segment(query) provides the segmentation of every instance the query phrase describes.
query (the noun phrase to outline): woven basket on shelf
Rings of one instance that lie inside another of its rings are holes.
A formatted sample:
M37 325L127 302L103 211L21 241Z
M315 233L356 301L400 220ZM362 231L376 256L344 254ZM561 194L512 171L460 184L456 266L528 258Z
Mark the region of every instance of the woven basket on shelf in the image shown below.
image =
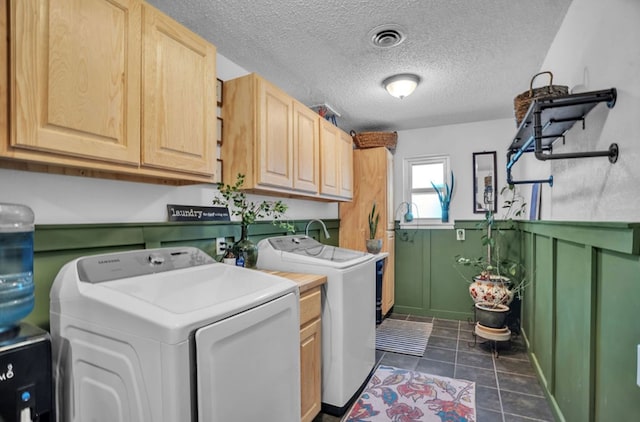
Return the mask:
M353 129L350 133L357 148L361 148L386 147L391 150L395 149L397 142L397 132L366 132L356 133Z
M568 87L560 85L553 85L553 74L549 71L545 71L536 74L532 77L529 90L526 91L518 95L514 98L514 110L517 126L519 127L533 100L544 98L564 96L568 94ZM533 84L536 77L543 74L548 74L550 77L549 85L547 86L537 88L533 88Z

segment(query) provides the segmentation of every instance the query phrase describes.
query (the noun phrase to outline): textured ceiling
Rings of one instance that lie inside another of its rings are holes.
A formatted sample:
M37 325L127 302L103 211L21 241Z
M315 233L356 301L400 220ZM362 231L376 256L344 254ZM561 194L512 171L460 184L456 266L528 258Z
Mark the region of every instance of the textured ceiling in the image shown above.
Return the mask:
M399 130L493 119L513 117L513 97L528 88L530 77L539 71L541 64L572 0L316 0L280 0L274 1L238 0L146 0L217 46L219 53L249 71L258 73L307 105L327 103L339 113L338 125L345 130ZM421 83L412 95L402 100L391 97L382 87L382 79L397 73L414 73L420 76ZM404 29L406 40L394 48L382 49L371 45L369 33L373 28L388 24L398 25Z

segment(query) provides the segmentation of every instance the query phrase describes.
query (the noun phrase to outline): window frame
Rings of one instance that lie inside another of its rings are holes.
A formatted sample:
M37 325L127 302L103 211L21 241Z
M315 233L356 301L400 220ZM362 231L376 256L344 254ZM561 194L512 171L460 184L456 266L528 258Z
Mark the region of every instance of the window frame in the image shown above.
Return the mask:
M447 176L450 172L450 159L449 155L439 154L433 154L431 155L425 155L408 157L403 160L403 203L411 203L412 194L417 193L431 193L436 194L436 190L432 187L412 189L412 168L416 165L443 164L443 182L447 182ZM420 216L420 213L415 214L416 209L412 206L414 214L414 220L409 223L401 221L401 226L436 225L449 225L452 223L443 223L440 216L427 218Z

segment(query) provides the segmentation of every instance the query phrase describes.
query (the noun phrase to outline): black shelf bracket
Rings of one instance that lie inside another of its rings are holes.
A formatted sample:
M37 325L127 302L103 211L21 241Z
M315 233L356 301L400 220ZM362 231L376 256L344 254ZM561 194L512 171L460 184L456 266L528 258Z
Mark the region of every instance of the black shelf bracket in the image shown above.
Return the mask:
M605 90L588 92L535 100L531 104L508 151L507 158L507 180L508 184L547 183L553 186L553 175L547 179L514 181L511 176L511 168L525 152L533 152L536 159L543 161L559 159L567 159L593 157L608 157L610 163L615 163L619 155L619 146L613 142L606 151L597 151L562 153L552 153L552 144L559 138L565 139L565 134L576 122L581 121L584 130L586 116L599 102L606 102L607 108L613 108L617 98L617 92L615 88Z
M507 169L507 184L510 185L527 184L544 183L548 183L552 188L553 184L553 175L549 176L549 178L545 179L523 180L514 180L512 177L511 170L513 166L517 160L517 158L512 161L512 157L513 151L509 151L507 154L507 162L508 160ZM520 156L523 152L519 152Z

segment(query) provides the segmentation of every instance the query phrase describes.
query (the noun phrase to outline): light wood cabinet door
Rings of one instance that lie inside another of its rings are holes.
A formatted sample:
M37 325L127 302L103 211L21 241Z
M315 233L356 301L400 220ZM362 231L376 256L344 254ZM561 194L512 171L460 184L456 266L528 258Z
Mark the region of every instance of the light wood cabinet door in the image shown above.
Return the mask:
M382 307L383 314L387 314L394 304L395 288L395 260L394 251L395 243L393 199L393 157L389 150L383 147L353 150L353 200L349 202L343 202L339 204L340 225L339 234L340 246L351 249L366 251L365 240L369 238L368 216L375 201L380 215L380 223L378 227L376 237L383 240L381 252L388 252L383 276Z
M216 160L216 111L215 82L216 50L214 46L152 7L145 4L143 9L144 17L143 39L144 43L143 78L143 119L142 140L143 146L142 165L173 170L184 169L190 172L214 176Z
M340 181L340 195L344 198L351 199L353 196L353 144L352 137L348 134L340 130L339 133L339 155L340 169L339 173Z
M386 164L386 186L385 197L386 205L386 219L380 221L386 221L386 230L395 230L395 221L394 198L393 192L394 188L394 180L393 173L394 175L393 162L393 156L390 151L385 148Z
M324 195L340 196L340 181L339 177L340 165L338 157L342 150L339 147L338 128L324 119L320 120L320 146L321 174L320 193Z
M385 234L386 237L383 241L385 251L389 253L389 256L387 257L383 275L382 288L382 314L386 315L393 306L395 302L395 256L394 252L395 246L395 231L387 231Z
M368 216L375 201L380 217L380 221L376 234L377 238L384 238L384 231L389 229L387 221L393 222L393 212L389 210L394 206L390 202L391 194L389 190L391 186L387 176L392 172L389 159L393 158L386 148L369 148L351 150L353 165L353 201L340 203L340 246L351 249L366 251L365 240L369 238ZM383 245L383 252L387 251ZM393 223L391 223L391 229L393 229Z
M322 363L321 334L321 287L318 286L301 294L300 301L300 358L301 380L301 420L305 422L312 421L319 412L321 407L321 367Z
M141 3L136 0L10 0L10 60L12 80L11 87L11 128L10 145L15 148L136 165L140 159L140 125Z
M294 152L293 163L294 170L293 177L293 186L295 190L319 193L319 167L320 163L319 154L319 126L320 116L299 102L294 100L293 105L293 148Z
M257 146L258 154L257 166L258 170L258 184L289 188L293 188L293 153L292 126L293 106L292 99L285 93L264 79L258 79L259 117L257 122L258 128L258 142Z
M317 318L300 330L300 353L301 375L301 420L304 422L313 420L316 415L320 412L321 406L321 365L322 361L321 356L321 319Z
M345 141L340 138L342 131L310 109L258 75L254 73L226 81L223 86L224 108L223 144L221 148L224 183L233 184L238 173L243 173L247 178L242 189L261 194L308 198L326 201L339 201L351 198L352 180L352 156L346 152L348 148ZM344 179L340 173L346 173ZM347 135L351 147L351 139Z

